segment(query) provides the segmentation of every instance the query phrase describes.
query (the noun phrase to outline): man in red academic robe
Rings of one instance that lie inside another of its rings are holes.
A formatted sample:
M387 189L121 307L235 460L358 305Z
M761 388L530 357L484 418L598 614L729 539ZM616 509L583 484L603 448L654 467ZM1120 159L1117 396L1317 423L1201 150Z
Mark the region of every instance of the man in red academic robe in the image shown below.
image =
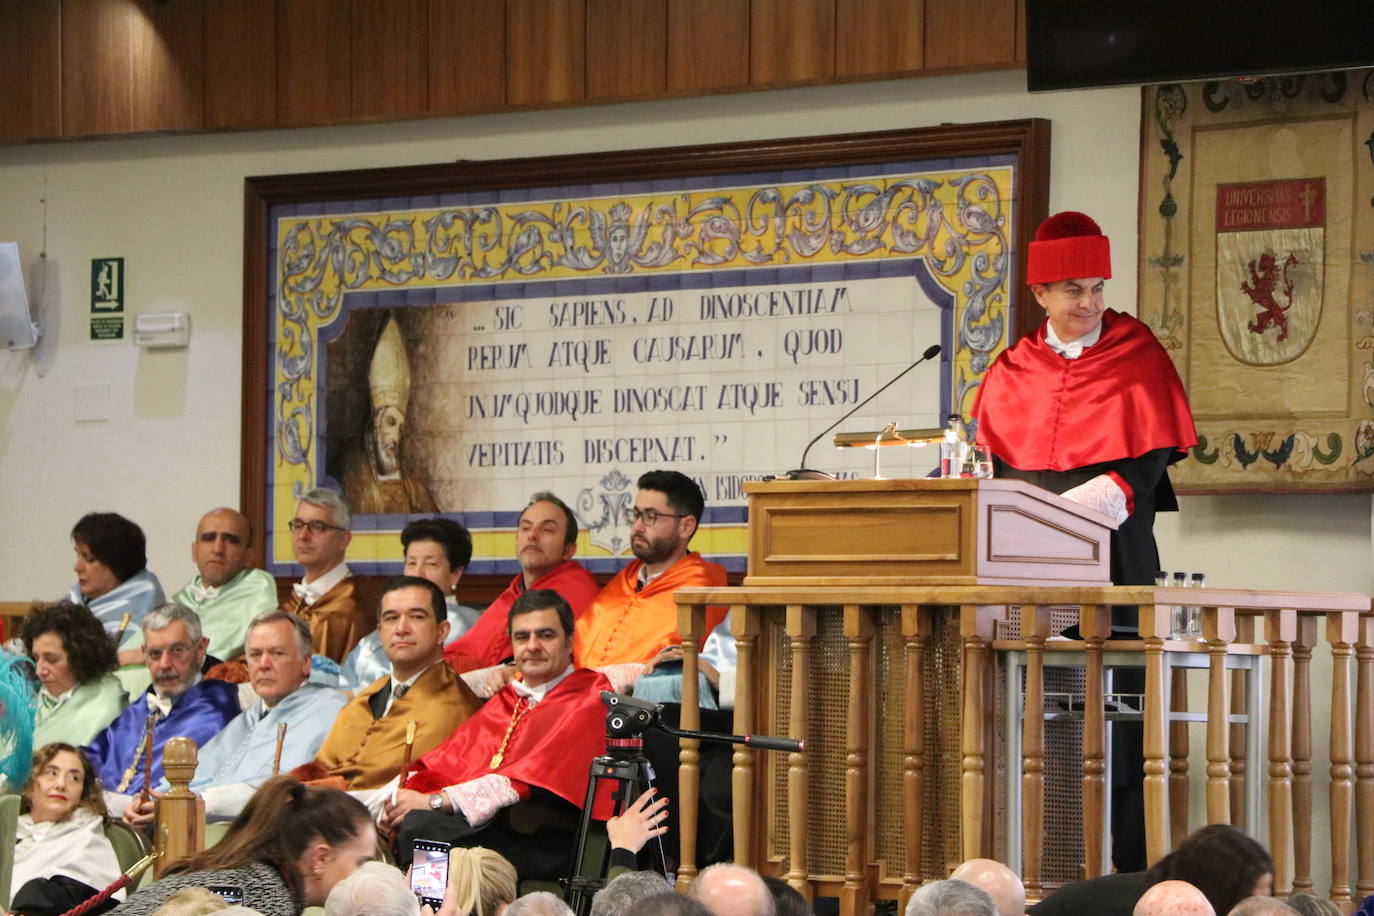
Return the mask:
M1165 470L1197 442L1186 394L1170 358L1148 327L1134 318L1104 307L1103 288L1111 274L1109 242L1089 216L1065 211L1041 224L1028 250L1027 279L1037 302L1048 314L1044 326L999 355L982 382L973 408L978 441L988 446L999 461L1000 476L1026 480L1117 519L1121 527L1111 536L1111 577L1114 584L1152 585L1160 562L1152 528L1156 511L1177 511L1178 504ZM1134 620L1122 620L1119 625L1134 629Z
M577 547L578 528L575 514L563 501L549 491L534 493L519 519L516 540L518 562L522 570L489 606L470 629L446 648L445 659L458 673L499 665L511 656L512 649L507 622L508 610L526 590L550 589L559 593L570 604L575 619L583 613L597 593L597 584L585 568L573 560Z
M978 440L988 446L998 460L999 475L1031 482L1116 519L1120 526L1111 536L1110 576L1115 584L1151 585L1160 562L1153 532L1154 512L1179 509L1166 470L1198 442L1185 392L1173 364L1148 327L1132 317L1104 308L1103 288L1111 274L1109 242L1093 219L1081 213L1064 211L1042 222L1028 248L1027 282L1048 320L1038 331L1001 354L985 376L973 408ZM1139 723L1118 722L1113 729L1112 806L1113 860L1118 872L1138 871L1145 868L1142 733ZM1113 672L1113 690L1125 692L1144 690L1141 670L1120 667ZM1136 607L1113 608L1113 628L1130 637L1137 631ZM1064 635L1077 637L1076 626Z
M459 846L481 845L498 851L515 865L521 877L554 878L566 874L575 842L574 827L585 796L592 759L605 754L605 710L599 694L611 686L602 674L574 666L572 660L572 610L565 598L550 590L531 590L515 601L508 616L511 645L520 679L506 685L446 740L412 767L405 784L383 810L380 822L397 836L397 862L405 868L417 838L439 840ZM521 808L551 823L535 835L513 829L511 815Z

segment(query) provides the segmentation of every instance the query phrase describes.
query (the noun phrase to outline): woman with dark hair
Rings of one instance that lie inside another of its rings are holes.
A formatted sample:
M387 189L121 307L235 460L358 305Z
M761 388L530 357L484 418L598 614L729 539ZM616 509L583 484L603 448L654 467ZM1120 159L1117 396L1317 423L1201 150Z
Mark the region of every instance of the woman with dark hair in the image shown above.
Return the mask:
M377 839L370 815L362 804L338 789L304 785L282 775L265 782L230 826L224 838L214 846L174 864L162 879L135 894L114 912L120 916L142 916L153 913L170 896L184 887L228 886L242 891L242 904L268 916L298 916L306 907L323 905L332 887L375 854Z
M111 636L117 635L123 614L130 614L131 621L118 648L127 650L138 646L141 636L139 625L148 611L165 603L163 591L158 578L146 568L146 538L137 524L115 513L89 513L80 519L71 532L76 558L74 565L77 581L69 596L70 602L88 607ZM142 663L141 652L134 651L131 656L127 651L120 660L124 664Z
M98 893L119 877L121 870L111 845L104 832L106 813L101 784L84 752L68 744L51 742L34 753L31 775L22 795L11 887L16 888L11 905L12 913L28 916L58 916ZM92 911L98 913L115 905L113 901Z
M54 604L34 603L21 624L21 637L26 655L33 660L36 674L40 683L35 714L34 744L40 746L53 742L64 742L78 746L88 745L127 706L127 694L113 672L119 667L113 641L88 608L65 601Z
M1260 843L1230 825L1215 824L1201 828L1184 839L1177 849L1162 858L1147 872L1118 873L1067 885L1027 911L1034 916L1052 916L1091 913L1101 916L1131 916L1136 903L1150 886L1166 880L1179 880L1191 884L1204 894L1218 914L1228 913L1239 901L1251 896L1268 896L1272 895L1273 865L1271 857Z

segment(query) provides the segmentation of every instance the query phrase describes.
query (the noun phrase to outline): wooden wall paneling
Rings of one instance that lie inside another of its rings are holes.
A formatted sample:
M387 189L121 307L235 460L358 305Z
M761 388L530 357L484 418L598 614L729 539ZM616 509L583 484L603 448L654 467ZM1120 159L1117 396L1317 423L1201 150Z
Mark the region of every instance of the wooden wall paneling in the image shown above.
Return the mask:
M203 32L203 5L198 2L160 2L156 0L136 0L130 11L130 41L132 93L132 125L134 130L195 130L204 126Z
M1013 66L1016 60L1016 41L1017 0L926 0L925 41L925 66L929 69L967 68L986 65Z
M429 0L353 0L352 43L353 66L351 115L356 118L391 118L419 116L429 112L429 43L427 39Z
M889 75L921 70L924 60L924 0L845 0L836 10L836 47L835 74L840 77Z
M277 7L277 78L278 120L282 125L327 123L346 119L350 115L352 78L351 5L333 0L282 0Z
M586 27L586 94L588 99L648 97L662 95L666 88L667 44L667 0L587 0Z
M1026 44L1026 0L1017 0L1016 7L1015 51L1015 61L1023 64L1027 61Z
M756 86L831 79L835 73L836 0L751 0L750 45L750 82ZM847 0L841 6L848 8Z
M745 87L749 84L750 64L750 8L739 0L668 0L666 78L668 91L676 93L697 92Z
M125 0L64 0L61 9L61 109L63 136L72 137L128 132L133 126L130 45L130 8Z
M452 0L431 0L429 10L428 47L429 51L429 108L431 113L462 113L498 110L506 104L506 49L507 21L505 0L467 0L459 4Z
M508 14L506 66L508 104L518 106L575 101L585 98L586 0L508 0Z
M0 21L5 25L0 31L0 135L0 142L57 137L61 135L60 97L60 0L0 0Z
M203 28L205 99L204 123L207 128L271 126L277 121L276 0L203 0Z

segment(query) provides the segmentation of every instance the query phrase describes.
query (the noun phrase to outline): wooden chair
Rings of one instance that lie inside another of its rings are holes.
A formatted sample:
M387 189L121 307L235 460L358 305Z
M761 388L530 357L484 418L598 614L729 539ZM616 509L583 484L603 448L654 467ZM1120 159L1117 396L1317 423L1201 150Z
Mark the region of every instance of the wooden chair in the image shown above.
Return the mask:
M10 904L12 875L17 837L17 819L19 815L21 799L19 795L0 795L0 909L7 910Z

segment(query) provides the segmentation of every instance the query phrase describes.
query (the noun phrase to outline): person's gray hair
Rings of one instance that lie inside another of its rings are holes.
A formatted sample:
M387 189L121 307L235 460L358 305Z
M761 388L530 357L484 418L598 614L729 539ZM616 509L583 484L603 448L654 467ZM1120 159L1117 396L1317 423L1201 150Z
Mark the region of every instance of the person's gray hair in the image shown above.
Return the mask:
M350 875L337 883L329 893L324 906L324 916L419 916L420 911L417 899L409 887L404 874L395 867L381 862L371 861L364 863Z
M1295 913L1300 913L1306 916L1327 916L1332 913L1338 916L1342 912L1333 903L1304 894L1293 894L1286 903L1280 899L1268 896L1251 896L1240 901L1224 916L1291 916ZM1308 909L1309 903L1318 905Z
M590 912L591 916L624 916L635 901L664 893L673 889L671 885L663 875L649 871L630 871L621 874L606 884L593 898Z
M323 487L316 487L306 492L299 498L299 502L330 510L332 514L333 524L351 532L351 511L343 496L337 491Z
M203 627L199 616L194 610L173 602L168 602L150 611L142 620L142 629L145 634L165 629L176 621L183 621L193 642L199 643L203 635Z
M961 880L947 879L924 885L911 896L905 911L905 916L999 916L992 898L982 889Z
M295 632L301 657L305 658L313 655L313 638L308 624L300 616L278 608L261 612L252 619L248 627L246 633L259 626L280 622L287 622Z
M540 891L522 896L507 906L504 912L504 916L574 916L574 912L565 902L555 895L545 891Z

